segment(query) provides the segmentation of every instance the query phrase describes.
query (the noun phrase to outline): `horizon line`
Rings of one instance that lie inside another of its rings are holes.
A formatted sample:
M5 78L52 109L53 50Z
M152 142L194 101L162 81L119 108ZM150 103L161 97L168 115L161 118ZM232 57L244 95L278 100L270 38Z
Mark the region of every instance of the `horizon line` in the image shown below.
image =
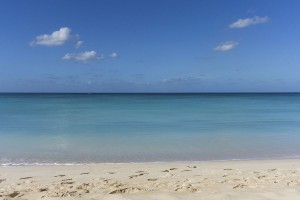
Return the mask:
M0 94L300 94L300 92L0 92Z

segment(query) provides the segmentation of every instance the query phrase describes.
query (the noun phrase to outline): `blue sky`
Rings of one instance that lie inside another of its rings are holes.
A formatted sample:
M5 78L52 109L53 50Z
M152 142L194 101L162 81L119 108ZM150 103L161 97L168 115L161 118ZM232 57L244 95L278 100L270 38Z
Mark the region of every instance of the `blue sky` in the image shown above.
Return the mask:
M299 11L300 1L296 0L245 0L241 1L235 0L220 1L214 0L201 1L195 0L117 0L81 1L69 0L33 1L5 0L0 2L0 81L0 92L300 92L300 15Z

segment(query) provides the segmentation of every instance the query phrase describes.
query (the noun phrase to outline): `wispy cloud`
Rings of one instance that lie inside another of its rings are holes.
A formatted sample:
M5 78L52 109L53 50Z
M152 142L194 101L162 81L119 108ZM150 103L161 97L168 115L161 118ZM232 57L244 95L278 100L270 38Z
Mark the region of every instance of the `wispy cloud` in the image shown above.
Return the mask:
M80 53L76 54L68 53L63 56L62 59L69 60L74 60L74 61L86 63L91 61L93 60L97 60L104 59L104 57L103 55L99 55L96 51L87 51Z
M192 83L198 83L202 81L208 79L206 78L209 78L202 74L201 75L191 74L183 74L177 77L169 78L162 79L159 83L160 84L175 84Z
M226 42L225 42L214 48L215 51L227 51L231 50L236 47L239 43L234 41L228 41Z
M253 25L264 23L266 23L270 21L269 17L265 16L265 17L254 16L256 17L242 19L238 19L238 20L229 25L229 28L243 28Z
M145 74L132 74L133 77L137 79L143 79L145 76Z
M80 40L76 42L75 48L80 48L84 42Z
M30 44L32 46L38 45L51 46L58 46L62 45L71 38L71 29L67 27L63 27L58 30L53 32L50 34L45 34L37 36L36 37Z
M109 57L112 58L117 58L118 56L118 54L114 52L110 54Z

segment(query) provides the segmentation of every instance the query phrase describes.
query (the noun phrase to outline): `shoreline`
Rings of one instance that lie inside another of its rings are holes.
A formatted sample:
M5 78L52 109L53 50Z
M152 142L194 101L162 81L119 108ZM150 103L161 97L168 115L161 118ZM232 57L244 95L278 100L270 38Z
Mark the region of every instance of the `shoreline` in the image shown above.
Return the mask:
M300 159L278 159L276 160L252 160L180 162L148 163L113 163L70 165L18 166L0 167L0 199L56 199L100 199L115 200L164 199L168 200L187 199L257 199L296 199L300 198Z
M300 156L287 156L285 157L264 158L263 158L235 159L214 160L202 160L196 161L198 160L192 161L155 161L143 162L145 161L139 162L98 162L92 163L94 162L84 163L77 162L71 163L61 163L57 162L51 163L37 163L39 162L33 163L4 163L0 164L0 170L2 166L3 167L15 167L36 166L77 166L88 165L117 164L115 165L122 164L154 164L175 163L197 163L224 162L233 162L238 161L236 162L243 161L272 161L293 160L300 160Z

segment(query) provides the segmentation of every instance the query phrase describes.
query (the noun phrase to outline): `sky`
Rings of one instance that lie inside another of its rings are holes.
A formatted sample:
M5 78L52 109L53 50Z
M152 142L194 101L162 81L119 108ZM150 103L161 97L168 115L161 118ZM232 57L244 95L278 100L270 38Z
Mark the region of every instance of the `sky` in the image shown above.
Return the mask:
M34 0L2 0L0 4L0 92L82 92L86 93L99 92L300 92L300 0L242 0L200 0L87 0Z

